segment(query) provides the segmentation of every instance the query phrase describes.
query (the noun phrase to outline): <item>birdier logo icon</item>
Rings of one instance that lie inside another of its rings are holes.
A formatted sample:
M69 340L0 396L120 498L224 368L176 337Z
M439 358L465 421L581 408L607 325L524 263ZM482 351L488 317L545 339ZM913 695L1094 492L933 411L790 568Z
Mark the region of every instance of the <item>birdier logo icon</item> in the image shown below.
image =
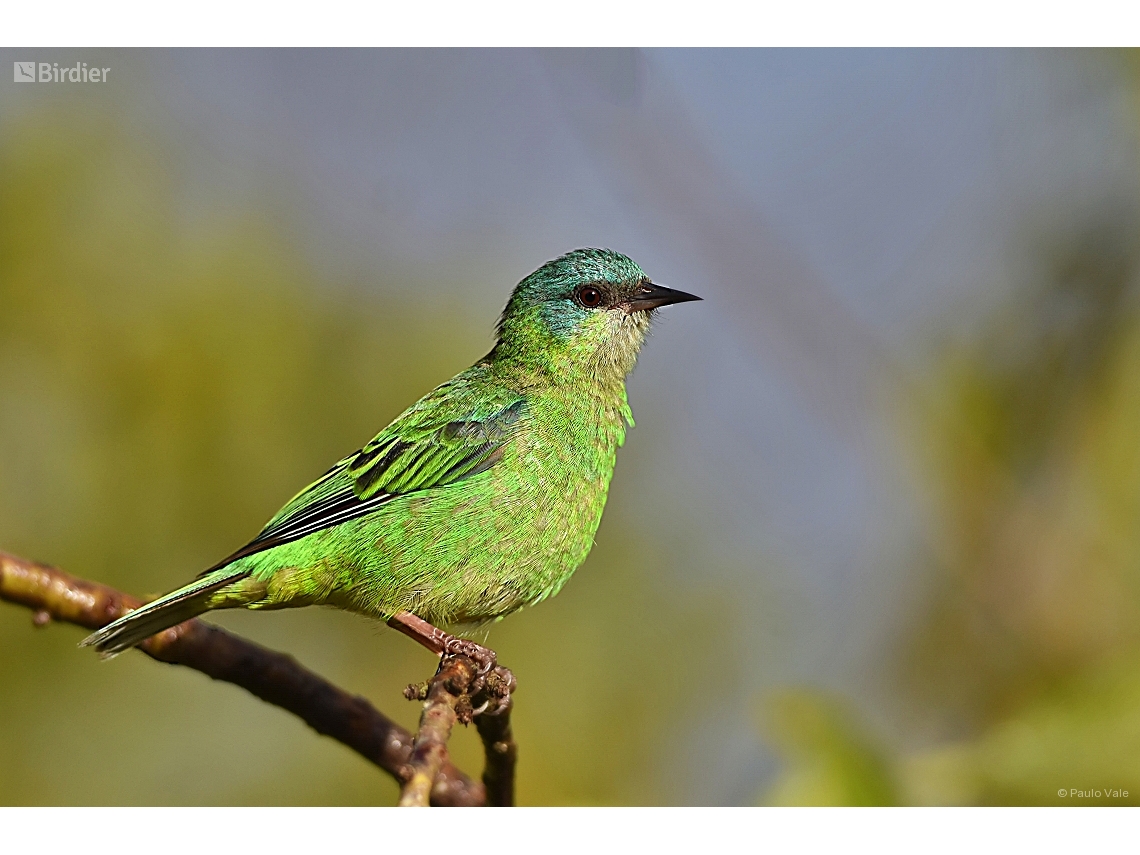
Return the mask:
M64 83L107 83L111 67L88 66L87 62L80 61L71 66L65 64L62 68L59 63L15 61L14 66L14 82Z

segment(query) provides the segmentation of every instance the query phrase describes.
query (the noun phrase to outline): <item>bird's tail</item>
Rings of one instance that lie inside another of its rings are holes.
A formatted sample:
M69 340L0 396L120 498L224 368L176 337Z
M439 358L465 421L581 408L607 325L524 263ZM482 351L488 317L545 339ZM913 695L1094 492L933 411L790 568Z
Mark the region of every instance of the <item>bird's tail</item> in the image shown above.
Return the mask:
M209 609L211 596L220 589L249 575L247 571L230 568L222 568L129 613L91 634L81 642L79 646L94 646L103 658L111 658L133 647L152 635L198 615Z

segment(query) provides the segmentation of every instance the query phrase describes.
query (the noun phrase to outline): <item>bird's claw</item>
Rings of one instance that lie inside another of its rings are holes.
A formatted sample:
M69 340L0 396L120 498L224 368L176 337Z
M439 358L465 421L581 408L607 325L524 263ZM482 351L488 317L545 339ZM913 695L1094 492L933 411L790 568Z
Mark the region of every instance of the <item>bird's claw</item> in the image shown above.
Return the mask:
M443 656L464 656L474 661L478 666L477 678L485 678L497 665L496 655L494 651L466 639L452 637L445 643Z
M481 715L498 716L508 711L512 704L511 694L516 686L515 678L510 670L498 665L495 652L468 640L455 638L445 651L444 656L462 656L472 661L478 668L465 691L475 705L470 711L470 718Z
M515 677L510 670L497 665L493 670L483 677L479 689L482 697L486 699L484 704L479 709L479 713L490 716L497 716L509 711L512 705L512 693L516 685Z

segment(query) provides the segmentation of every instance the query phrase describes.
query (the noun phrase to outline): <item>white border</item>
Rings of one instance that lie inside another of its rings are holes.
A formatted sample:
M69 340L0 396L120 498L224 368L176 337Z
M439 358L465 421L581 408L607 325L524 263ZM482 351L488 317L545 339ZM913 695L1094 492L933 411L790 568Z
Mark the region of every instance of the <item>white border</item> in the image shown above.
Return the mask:
M50 0L5 4L0 32L2 46L575 46L960 46L1050 45L1117 46L1140 43L1140 4L1117 0L1089 0L1080 4L1021 0L844 0L786 0L762 2L743 0L703 0L699 3L662 0L572 0L554 3L514 0L353 3L331 0L319 4L238 0L208 0L163 4L94 0Z
M1138 808L896 808L874 809L750 808L631 808L499 809L491 813L474 810L328 809L0 809L6 852L82 852L86 855L189 855L262 852L275 853L469 851L557 853L632 853L839 852L856 851L934 855L1025 852L1040 854L1114 851L1134 849Z

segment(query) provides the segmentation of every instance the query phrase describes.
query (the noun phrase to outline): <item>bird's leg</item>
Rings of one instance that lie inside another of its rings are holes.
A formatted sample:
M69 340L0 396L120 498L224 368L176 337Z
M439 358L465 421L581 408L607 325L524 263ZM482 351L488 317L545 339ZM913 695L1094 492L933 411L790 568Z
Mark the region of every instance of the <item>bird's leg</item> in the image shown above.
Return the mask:
M469 657L479 665L481 677L491 672L497 665L495 652L474 642L449 634L406 610L398 613L388 620L388 625L402 632L433 652L441 656L458 655Z
M401 611L388 620L388 624L416 641L441 657L440 667L434 678L423 684L409 686L404 693L408 699L427 700L434 685L443 679L449 684L448 692L459 693L464 702L464 707L455 709L460 721L466 725L476 716L484 715L502 718L503 723L486 731L493 735L505 727L506 739L492 738L494 744L510 744L507 716L512 705L511 695L517 684L514 676L509 670L497 664L495 652L471 641L453 636L407 611ZM474 663L479 670L471 675L469 669L454 670L459 661L449 661L449 657L462 657ZM457 686L447 674L466 673L470 675L467 685Z

